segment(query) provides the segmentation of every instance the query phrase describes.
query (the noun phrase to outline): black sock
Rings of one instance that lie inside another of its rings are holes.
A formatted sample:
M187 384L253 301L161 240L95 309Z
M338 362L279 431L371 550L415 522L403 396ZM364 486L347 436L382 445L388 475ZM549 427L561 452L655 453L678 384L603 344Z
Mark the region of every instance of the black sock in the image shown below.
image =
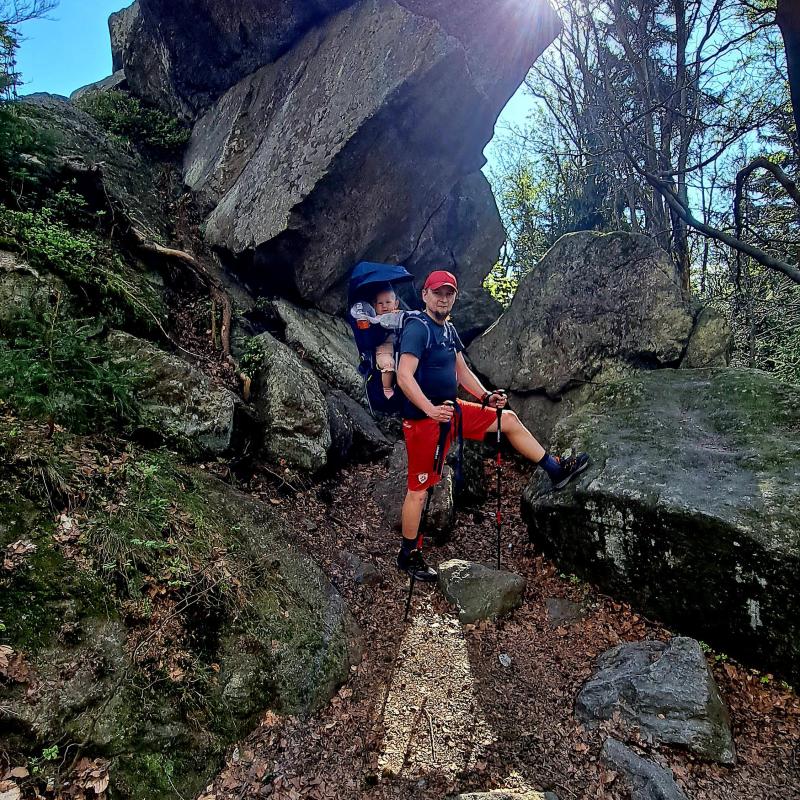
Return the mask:
M546 452L542 459L538 462L538 466L542 467L551 479L555 480L561 473L562 468L558 461L548 453Z
M403 537L402 539L401 550L404 555L409 555L416 547L416 539L410 539Z

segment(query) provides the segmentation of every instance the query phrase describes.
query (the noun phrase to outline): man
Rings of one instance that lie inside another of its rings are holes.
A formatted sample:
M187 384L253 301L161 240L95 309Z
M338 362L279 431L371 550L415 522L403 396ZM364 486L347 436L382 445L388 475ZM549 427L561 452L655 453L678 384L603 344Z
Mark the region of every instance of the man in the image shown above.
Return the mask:
M506 399L503 393L488 391L468 366L463 354L464 348L454 327L448 320L458 293L457 279L450 271L438 270L431 273L425 281L422 297L425 306L424 317L411 318L406 324L401 338L397 382L406 397L403 426L408 456L407 494L402 509L402 544L397 559L397 566L418 580L434 581L438 574L415 552L419 528L427 491L441 480L440 465L455 434L454 412L460 414L464 438L482 440L486 434L497 431L497 409L506 407ZM503 412L502 432L517 451L547 472L556 490L562 488L588 466L589 460L585 452L563 460L549 455L513 412ZM434 461L443 425L449 426L438 466ZM455 400L458 386L482 402L476 403Z

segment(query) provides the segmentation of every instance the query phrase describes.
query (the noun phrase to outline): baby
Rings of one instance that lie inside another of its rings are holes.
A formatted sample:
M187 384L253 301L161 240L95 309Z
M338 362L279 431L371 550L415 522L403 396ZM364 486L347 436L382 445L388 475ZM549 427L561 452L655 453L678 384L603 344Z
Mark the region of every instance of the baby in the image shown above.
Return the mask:
M376 347L376 363L381 372L384 396L390 400L394 394L395 361L394 352L394 333L390 333L382 344ZM395 293L391 286L378 292L375 298L374 305L376 315L379 316L399 310L399 303Z

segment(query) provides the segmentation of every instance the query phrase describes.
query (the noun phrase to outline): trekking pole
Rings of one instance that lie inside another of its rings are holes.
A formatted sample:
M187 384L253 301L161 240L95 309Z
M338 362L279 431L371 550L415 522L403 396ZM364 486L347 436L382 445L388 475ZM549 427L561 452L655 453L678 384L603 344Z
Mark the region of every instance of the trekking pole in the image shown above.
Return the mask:
M427 491L426 501L420 525L420 529L417 540L416 548L413 555L422 553L423 539L423 533L424 527L427 523L427 519L430 505L433 493L433 485ZM406 602L405 609L404 621L408 621L408 617L414 589L416 580L413 570L410 576L409 590Z
M496 465L495 465L497 484L497 504L496 513L497 535L497 569L501 570L501 526L502 522L501 499L501 481L502 463L501 446L502 424L502 408L497 408L497 431L496 440L497 444L496 451ZM506 394L504 390L497 390L494 394L499 394L503 396Z
M434 486L431 486L427 491L426 501L421 519L415 552L414 550L411 557L422 555L424 532L428 517L431 502L433 494ZM444 436L442 430L444 423L440 423L440 434L434 456L434 471L440 474L441 470L439 463L442 451ZM416 578L413 570L410 576L409 590L405 608L404 621L407 621L411 604ZM452 401L445 401L444 405L456 407Z

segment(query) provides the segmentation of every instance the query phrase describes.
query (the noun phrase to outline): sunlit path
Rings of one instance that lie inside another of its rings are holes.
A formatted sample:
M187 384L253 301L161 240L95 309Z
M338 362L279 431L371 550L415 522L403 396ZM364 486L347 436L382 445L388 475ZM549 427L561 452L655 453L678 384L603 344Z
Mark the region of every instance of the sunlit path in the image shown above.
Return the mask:
M463 630L457 619L436 614L427 609L418 609L409 623L399 651L395 669L388 687L383 710L384 739L380 751L379 766L385 774L412 776L436 770L453 773L468 769L481 769L481 754L497 740L482 712L473 677Z

